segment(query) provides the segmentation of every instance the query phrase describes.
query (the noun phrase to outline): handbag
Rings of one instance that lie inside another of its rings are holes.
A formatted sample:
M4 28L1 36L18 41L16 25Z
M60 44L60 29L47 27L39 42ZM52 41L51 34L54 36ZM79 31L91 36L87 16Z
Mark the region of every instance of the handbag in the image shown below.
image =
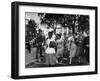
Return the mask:
M57 45L56 44L54 41L50 41L49 47L52 48L56 48Z

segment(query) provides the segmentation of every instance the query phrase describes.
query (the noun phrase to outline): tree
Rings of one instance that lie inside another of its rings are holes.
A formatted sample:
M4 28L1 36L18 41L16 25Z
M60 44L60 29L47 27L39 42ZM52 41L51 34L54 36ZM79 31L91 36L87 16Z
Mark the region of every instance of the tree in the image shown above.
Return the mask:
M29 20L27 25L26 26L26 40L27 42L35 37L36 37L36 33L37 33L36 29L37 25L34 20Z
M74 34L75 31L75 27L78 27L79 32L80 30L83 31L86 29L89 29L89 16L87 15L82 15L74 14L76 15L68 14L51 14L47 13L44 15L43 13L39 13L39 14L41 17L41 23L45 23L50 27L55 24L57 24L57 23L62 25L63 27L67 27L72 28Z

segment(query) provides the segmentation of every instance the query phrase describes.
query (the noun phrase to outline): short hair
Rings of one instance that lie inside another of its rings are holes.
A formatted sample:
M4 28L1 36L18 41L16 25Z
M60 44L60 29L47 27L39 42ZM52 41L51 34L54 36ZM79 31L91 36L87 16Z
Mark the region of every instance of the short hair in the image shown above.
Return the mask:
M53 34L53 32L48 32L48 36L51 40L51 38Z

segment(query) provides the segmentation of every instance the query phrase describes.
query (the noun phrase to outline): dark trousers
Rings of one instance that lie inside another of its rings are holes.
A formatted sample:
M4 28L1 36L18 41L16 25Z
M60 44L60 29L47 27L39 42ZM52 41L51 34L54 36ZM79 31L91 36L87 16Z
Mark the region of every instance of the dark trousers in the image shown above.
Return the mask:
M42 45L38 45L40 46L37 46L36 58L37 60L39 57L43 57L42 54Z

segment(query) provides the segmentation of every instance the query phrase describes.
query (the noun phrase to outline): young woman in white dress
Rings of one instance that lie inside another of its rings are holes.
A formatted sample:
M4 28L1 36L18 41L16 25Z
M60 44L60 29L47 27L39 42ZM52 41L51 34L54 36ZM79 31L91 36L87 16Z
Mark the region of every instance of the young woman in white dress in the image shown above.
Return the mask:
M48 32L48 37L46 41L46 43L47 47L45 51L46 55L46 64L49 65L55 65L56 63L56 56L55 45L53 44L57 44L55 42L55 34L54 36L53 32ZM53 43L50 47L51 42L53 42ZM54 46L53 47L53 45L54 45Z

